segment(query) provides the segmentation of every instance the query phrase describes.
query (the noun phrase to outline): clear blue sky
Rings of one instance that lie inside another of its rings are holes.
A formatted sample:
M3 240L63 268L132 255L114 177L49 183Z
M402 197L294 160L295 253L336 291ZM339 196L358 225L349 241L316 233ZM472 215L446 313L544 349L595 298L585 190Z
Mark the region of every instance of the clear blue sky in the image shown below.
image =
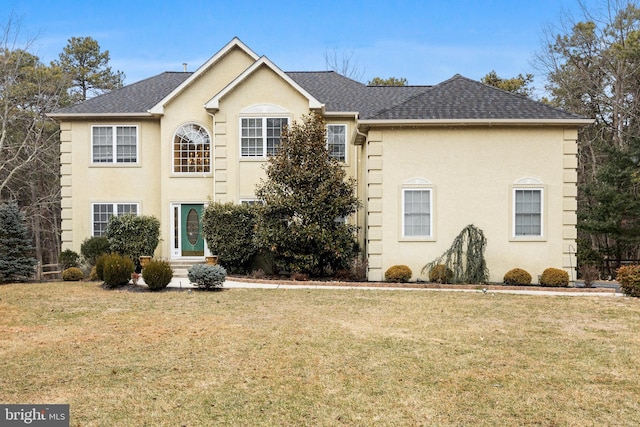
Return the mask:
M57 57L71 36L90 36L97 40L103 50L110 50L112 68L125 72L127 84L167 71L181 71L184 62L192 72L234 37L238 37L259 55L265 55L285 71L317 71L326 69L325 53L352 54L351 61L361 72L364 83L374 77L406 77L411 85L437 84L457 73L478 80L493 69L502 77L512 77L520 73L536 74L535 87L542 87L543 77L538 75L532 63L534 55L541 48L544 26L559 23L563 11L581 17L578 0L480 0L368 1L190 0L172 1L126 0L4 0L0 6L0 26L5 27L11 15L20 25L19 40L34 40L33 52L46 64ZM603 7L603 0L585 0L590 7Z

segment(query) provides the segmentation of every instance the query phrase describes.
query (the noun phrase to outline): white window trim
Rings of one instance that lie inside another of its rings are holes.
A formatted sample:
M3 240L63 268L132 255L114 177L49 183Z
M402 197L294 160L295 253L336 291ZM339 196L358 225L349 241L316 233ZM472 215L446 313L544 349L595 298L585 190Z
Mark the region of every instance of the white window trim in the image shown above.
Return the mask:
M430 184L422 184L406 184L401 187L400 192L400 222L399 220L400 229L399 233L400 241L436 241L435 224L435 211L434 207L435 193L435 187ZM405 195L407 191L429 191L430 217L430 235L426 236L405 236Z
M171 174L175 176L185 177L194 176L200 177L203 176L209 176L213 174L213 140L211 134L207 128L203 124L196 122L186 122L176 127L176 129L173 134L171 141L172 150L171 155L172 155L171 162ZM194 125L198 126L205 131L209 139L209 172L176 172L175 169L175 140L178 130L187 125Z
M546 199L547 195L546 186L539 184L516 184L512 186L510 194L510 207L511 211L510 216L510 241L546 241L547 239L546 209L547 203ZM540 223L541 231L540 235L516 235L516 192L524 190L536 190L541 192L541 213Z
M91 126L90 135L90 166L115 166L119 167L128 166L138 166L140 163L140 126L135 124L120 123L122 124L97 124ZM117 162L117 127L134 127L136 131L136 162ZM112 134L112 148L113 158L111 162L94 162L94 128L111 127L113 131Z
M328 130L330 126L339 126L343 127L345 131L344 133L345 137L344 146L344 160L336 159L342 163L347 164L348 162L348 128L347 124L337 123L328 123L327 125L326 123L327 141L326 145L327 151L329 148L328 134Z
M97 205L112 205L114 214L117 216L117 211L118 205L135 205L136 207L137 216L141 215L140 206L140 202L91 202L90 216L91 232L91 236L95 236L95 223L94 219L95 207Z
M287 126L291 125L292 119L289 114L273 113L275 114L246 115L246 114L239 117L238 124L238 140L239 156L240 160L258 160L263 161L269 157L267 154L267 119L287 119ZM244 119L262 119L262 155L258 156L251 156L243 155L242 136L242 128L243 130L242 121Z

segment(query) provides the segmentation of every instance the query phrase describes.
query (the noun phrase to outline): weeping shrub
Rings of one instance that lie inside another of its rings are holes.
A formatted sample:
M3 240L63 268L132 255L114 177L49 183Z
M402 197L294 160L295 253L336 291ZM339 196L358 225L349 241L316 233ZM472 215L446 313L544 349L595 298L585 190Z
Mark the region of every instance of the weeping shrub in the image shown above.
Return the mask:
M483 232L472 224L465 227L454 240L450 248L439 257L422 268L422 273L429 272L435 265L442 264L452 271L452 281L455 283L466 283L473 284L484 283L488 281L489 275L484 254L487 242Z

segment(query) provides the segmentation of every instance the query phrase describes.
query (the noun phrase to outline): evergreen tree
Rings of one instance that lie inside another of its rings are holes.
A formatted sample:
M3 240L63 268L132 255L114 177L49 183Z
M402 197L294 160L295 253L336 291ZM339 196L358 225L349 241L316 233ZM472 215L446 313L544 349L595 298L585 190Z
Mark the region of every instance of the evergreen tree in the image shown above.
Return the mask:
M270 158L266 168L267 178L259 183L256 194L264 203L261 209L261 223L257 231L257 238L260 246L273 253L276 267L292 272L322 275L328 267L334 270L348 268L359 250L356 238L356 227L341 220L355 213L359 205L355 192L355 180L346 178L346 173L341 164L330 156L326 148L325 124L321 118L312 114L304 117L302 123L294 123L282 132L281 144L278 154Z
M33 276L36 261L33 257L33 249L30 237L24 222L24 216L15 203L4 203L0 205L0 283L18 280L25 280Z

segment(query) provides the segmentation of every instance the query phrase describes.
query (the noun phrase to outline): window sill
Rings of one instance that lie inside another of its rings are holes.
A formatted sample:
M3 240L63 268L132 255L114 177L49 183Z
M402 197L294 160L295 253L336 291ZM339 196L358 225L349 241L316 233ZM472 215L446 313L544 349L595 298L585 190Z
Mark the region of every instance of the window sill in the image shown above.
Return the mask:
M547 240L546 236L513 236L508 240L511 242L546 242Z

